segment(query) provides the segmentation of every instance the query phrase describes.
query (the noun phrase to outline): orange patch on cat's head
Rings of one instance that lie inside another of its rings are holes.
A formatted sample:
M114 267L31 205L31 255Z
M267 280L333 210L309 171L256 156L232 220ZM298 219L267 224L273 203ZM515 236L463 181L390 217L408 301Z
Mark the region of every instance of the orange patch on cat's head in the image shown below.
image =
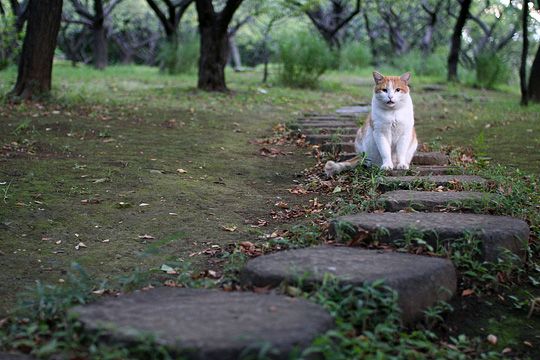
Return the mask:
M380 92L387 88L390 82L392 83L394 90L399 88L401 92L408 93L409 89L408 85L411 75L409 72L407 72L400 76L385 76L376 71L373 72L373 77L375 81L375 85L374 92Z

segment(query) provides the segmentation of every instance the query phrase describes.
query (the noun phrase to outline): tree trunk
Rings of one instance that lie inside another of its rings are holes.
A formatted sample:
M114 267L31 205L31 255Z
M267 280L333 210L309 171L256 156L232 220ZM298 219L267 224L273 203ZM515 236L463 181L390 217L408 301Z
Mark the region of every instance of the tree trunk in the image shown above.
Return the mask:
M378 59L378 55L376 47L375 38L373 31L371 27L369 17L367 13L367 10L364 10L363 14L366 31L369 39L370 49L372 57L372 62L375 66L379 63Z
M53 59L61 20L63 0L30 0L28 11L28 23L18 70L17 83L9 95L26 99L31 99L35 97L47 94L51 89L51 83Z
M528 39L528 19L529 15L528 0L523 0L522 19L522 34L523 38L521 60L519 74L520 78L521 100L521 105L526 106L528 105L529 96L528 94L526 73L527 63L528 48L529 44Z
M106 28L101 24L96 24L96 28L93 29L93 34L94 50L93 48L94 56L94 64L95 68L101 70L107 67L108 63L108 46L106 32Z
M448 81L458 81L458 69L459 55L461 50L461 46L462 32L466 22L469 16L469 11L471 4L472 0L463 0L461 3L460 13L459 14L454 29L451 41L451 46L448 59L448 73L447 75Z
M539 46L532 65L530 73L528 88L528 99L534 102L540 103L540 46Z
M225 68L228 58L229 53L228 40L228 35L226 31L222 32L216 24L212 26L200 26L200 52L199 65L198 88L209 91L227 91L225 79Z

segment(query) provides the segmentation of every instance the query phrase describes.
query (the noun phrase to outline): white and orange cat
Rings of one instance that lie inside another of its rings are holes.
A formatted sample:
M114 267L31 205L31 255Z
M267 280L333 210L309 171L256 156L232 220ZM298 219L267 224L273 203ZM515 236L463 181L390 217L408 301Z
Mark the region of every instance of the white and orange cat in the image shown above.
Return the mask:
M408 169L418 144L414 127L414 118L413 105L408 85L411 76L408 72L400 76L385 76L375 71L373 75L375 84L371 111L363 127L358 130L355 141L355 149L359 155L347 161L337 163L332 161L327 162L324 169L327 175L330 176L356 166L365 155L365 164L370 165L379 165L383 170L402 169Z

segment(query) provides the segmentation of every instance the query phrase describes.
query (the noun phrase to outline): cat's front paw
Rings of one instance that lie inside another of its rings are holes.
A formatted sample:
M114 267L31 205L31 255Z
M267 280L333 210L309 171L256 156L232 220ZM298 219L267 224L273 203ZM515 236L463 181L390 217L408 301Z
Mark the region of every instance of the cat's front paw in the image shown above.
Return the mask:
M401 163L396 166L396 169L401 170L407 170L409 169L409 165L404 163Z
M388 162L390 163L383 163L381 166L381 170L392 170L394 167L392 162Z

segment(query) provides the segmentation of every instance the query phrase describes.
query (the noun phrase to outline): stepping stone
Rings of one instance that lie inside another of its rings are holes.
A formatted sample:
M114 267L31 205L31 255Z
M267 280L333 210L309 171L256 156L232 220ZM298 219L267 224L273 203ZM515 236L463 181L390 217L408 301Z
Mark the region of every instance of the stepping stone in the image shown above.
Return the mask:
M449 175L463 173L463 170L456 167L451 166L435 165L421 165L419 166L414 166L407 170L393 170L389 172L389 176L406 176L407 174L412 175L420 176L431 175Z
M350 115L355 116L366 113L370 112L371 106L367 105L364 105L360 106L348 106L337 109L336 112L337 113L341 115Z
M414 156L412 160L412 165L429 166L441 166L448 165L449 159L447 155L439 152L417 152ZM357 155L354 148L348 150L344 151L340 156L343 160L347 160Z
M314 135L308 135L306 136L306 140L313 144L322 144L327 142L331 142L334 140L340 140L340 142L352 142L354 141L356 136L354 135L329 134L328 134L318 134Z
M299 127L306 128L332 128L353 127L357 127L357 124L358 125L356 121L346 121L337 120L333 121L308 121L298 122Z
M29 355L17 353L12 353L0 352L0 360L36 360L38 359Z
M321 150L327 152L337 152L335 151L342 152L351 153L355 151L355 149L354 142L350 141L352 142L344 142L330 143L322 144L321 146Z
M339 116L331 115L320 115L318 116L312 116L299 118L296 120L301 121L354 121L356 120L356 116L344 115L342 116L338 115Z
M325 273L330 273L336 276L344 283L358 286L377 280L384 279L386 284L397 291L399 305L402 311L402 317L405 322L410 322L420 317L423 310L433 305L440 300L449 300L456 290L456 275L453 264L447 259L414 255L395 252L383 252L346 247L321 246L317 247L295 250L283 251L253 259L249 261L241 274L242 283L259 287L268 286L277 286L284 281L292 282L301 278L303 284L308 287L321 282Z
M472 192L468 191L454 192L438 192L422 191L398 190L382 194L379 199L383 204L386 210L394 212L408 208L411 208L418 211L430 211L452 207L456 207L460 209L470 209L476 206L487 204L497 197L496 195L483 192Z
M362 236L367 240L376 240L385 243L392 243L404 241L407 231L413 230L423 232L423 239L430 245L435 248L439 245L455 241L462 238L468 233L474 233L481 242L481 251L485 260L490 261L496 261L503 248L519 255L523 255L524 245L529 239L529 226L523 221L512 217L488 215L452 213L402 213L367 213L338 217L331 222L330 234L339 241L349 241L346 239Z
M442 186L451 188L455 188L459 185L478 186L482 186L486 183L486 179L475 175L429 175L425 176L394 176L386 177L381 180L380 186L383 190L398 189L409 189L416 186L422 185L422 183L432 184L436 186Z
M449 162L449 158L446 154L439 152L417 152L414 156L412 160L412 164L419 165L447 165Z
M308 128L303 128L302 133L306 134L307 136L311 135L324 134L337 134L352 135L356 135L358 128L353 126L354 127L326 128Z
M114 342L131 343L138 341L141 335L152 334L155 338L157 344L164 345L176 356L188 359L206 360L215 359L236 359L246 355L246 351L257 353L261 348L269 345L279 353L275 359L288 359L288 354L295 348L304 348L310 345L313 339L333 327L333 318L320 306L302 299L273 295L264 295L245 292L225 292L217 290L168 288L157 288L151 290L138 292L115 298L109 298L87 305L74 307L70 312L78 317L85 329L94 332L101 331L106 340Z

